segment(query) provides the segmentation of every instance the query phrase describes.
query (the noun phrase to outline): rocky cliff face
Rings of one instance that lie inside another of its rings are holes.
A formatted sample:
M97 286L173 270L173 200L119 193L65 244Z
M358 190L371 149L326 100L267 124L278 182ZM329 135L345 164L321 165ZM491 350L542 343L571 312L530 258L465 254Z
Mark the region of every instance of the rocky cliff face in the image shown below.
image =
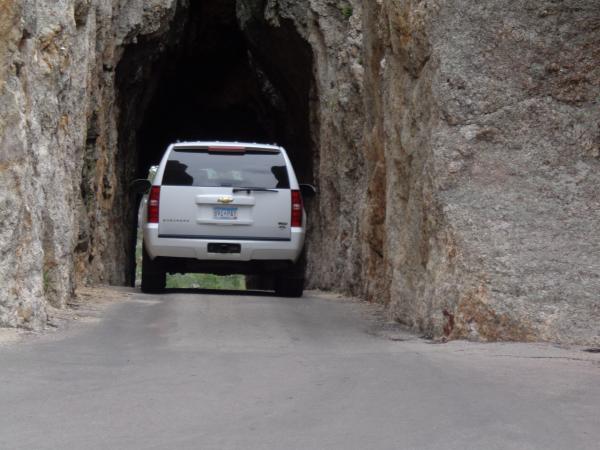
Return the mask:
M237 99L254 99L255 111L271 111L273 135L302 145L292 150L305 178L313 178L321 193L310 209L312 227L308 256L311 286L340 290L388 304L391 317L434 337L535 340L600 343L600 235L595 228L600 218L600 11L595 0L556 1L350 0L344 1L232 0L233 9L209 7L219 20L236 22L250 54L244 67L251 69L258 88L237 94ZM0 201L2 206L0 236L0 324L41 327L47 305L64 306L76 282L126 282L130 253L132 202L124 188L140 160L138 129L166 63L162 55L175 52L194 28L186 1L66 0L49 5L0 0Z
M93 283L124 283L126 278L124 269L128 231L124 228L125 174L129 172L118 152L118 110L115 106L115 70L125 46L141 35L161 33L175 12L175 2L166 0L149 1L71 0L49 2L1 0L0 5L0 284L0 325L40 328L45 322L47 306L64 307L72 294L76 282Z

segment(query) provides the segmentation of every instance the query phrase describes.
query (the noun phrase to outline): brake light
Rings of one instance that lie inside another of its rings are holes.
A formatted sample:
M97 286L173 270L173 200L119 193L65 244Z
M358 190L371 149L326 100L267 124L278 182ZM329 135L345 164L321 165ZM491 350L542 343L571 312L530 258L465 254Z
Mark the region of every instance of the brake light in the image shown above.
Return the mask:
M234 153L241 154L245 153L246 149L245 147L229 146L220 146L216 147L208 147L208 149L209 153L213 152L220 153Z
M150 192L148 202L148 209L147 207L148 215L148 223L159 223L159 210L160 190L160 186L152 186Z
M291 207L291 227L302 227L303 205L302 198L301 194L299 190L292 190L291 193L292 206Z

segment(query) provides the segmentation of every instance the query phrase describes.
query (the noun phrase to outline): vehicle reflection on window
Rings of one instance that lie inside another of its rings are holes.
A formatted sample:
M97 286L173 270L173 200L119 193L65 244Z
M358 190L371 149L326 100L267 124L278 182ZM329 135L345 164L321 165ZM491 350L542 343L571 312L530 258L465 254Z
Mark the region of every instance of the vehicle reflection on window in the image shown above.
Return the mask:
M279 154L268 153L227 155L219 154L213 154L206 152L174 151L166 166L162 185L209 187L248 187L270 189L289 189L289 180L284 158Z
M289 187L289 183L288 179L287 170L285 166L271 166L271 171L276 178L277 182L276 188L284 188Z
M163 184L168 185L193 186L195 179L187 171L188 165L184 164L179 161L175 160L168 161L165 169L165 173L163 179Z

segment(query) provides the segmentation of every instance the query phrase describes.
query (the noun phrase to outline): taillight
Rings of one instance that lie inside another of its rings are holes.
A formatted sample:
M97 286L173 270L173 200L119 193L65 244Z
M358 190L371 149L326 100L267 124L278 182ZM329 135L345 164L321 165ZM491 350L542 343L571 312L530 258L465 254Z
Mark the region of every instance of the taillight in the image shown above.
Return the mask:
M302 225L303 207L302 198L301 194L299 190L292 190L291 193L292 206L291 207L291 227L301 227Z
M148 223L159 223L159 210L160 190L160 186L152 186L150 192L148 202L148 209L147 207L148 215Z

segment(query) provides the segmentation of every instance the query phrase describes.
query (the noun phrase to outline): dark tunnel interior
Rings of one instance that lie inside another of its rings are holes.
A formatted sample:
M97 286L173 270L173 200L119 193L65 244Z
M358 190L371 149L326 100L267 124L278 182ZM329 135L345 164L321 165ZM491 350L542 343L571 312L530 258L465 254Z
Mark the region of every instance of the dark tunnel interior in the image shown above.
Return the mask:
M137 131L137 175L144 176L150 165L157 163L167 146L174 141L195 140L243 141L266 143L276 143L284 146L290 154L300 178L310 180L311 170L309 119L309 92L312 73L310 47L297 36L280 41L283 37L271 35L287 31L267 30L262 38L260 30L256 33L258 42L255 47L239 28L235 13L235 0L212 0L192 3L189 7L188 16L181 26L179 41L162 59L151 98L146 103L142 120ZM276 48L287 43L288 47L282 49ZM291 62L287 52L294 54ZM288 30L295 32L290 23ZM282 61L281 55L286 55L286 60Z
M121 114L119 126L119 156L125 179L146 178L150 166L157 164L169 144L177 141L204 140L276 143L286 148L301 182L312 182L313 145L310 132L310 96L313 83L311 48L297 33L292 23L283 22L280 27L270 27L258 18L249 22L243 32L238 25L235 0L205 0L193 2L176 16L167 36L143 38L127 48L117 70L117 84ZM132 283L135 269L134 226L131 230L127 279ZM129 223L137 223L137 203L131 199L125 207Z

